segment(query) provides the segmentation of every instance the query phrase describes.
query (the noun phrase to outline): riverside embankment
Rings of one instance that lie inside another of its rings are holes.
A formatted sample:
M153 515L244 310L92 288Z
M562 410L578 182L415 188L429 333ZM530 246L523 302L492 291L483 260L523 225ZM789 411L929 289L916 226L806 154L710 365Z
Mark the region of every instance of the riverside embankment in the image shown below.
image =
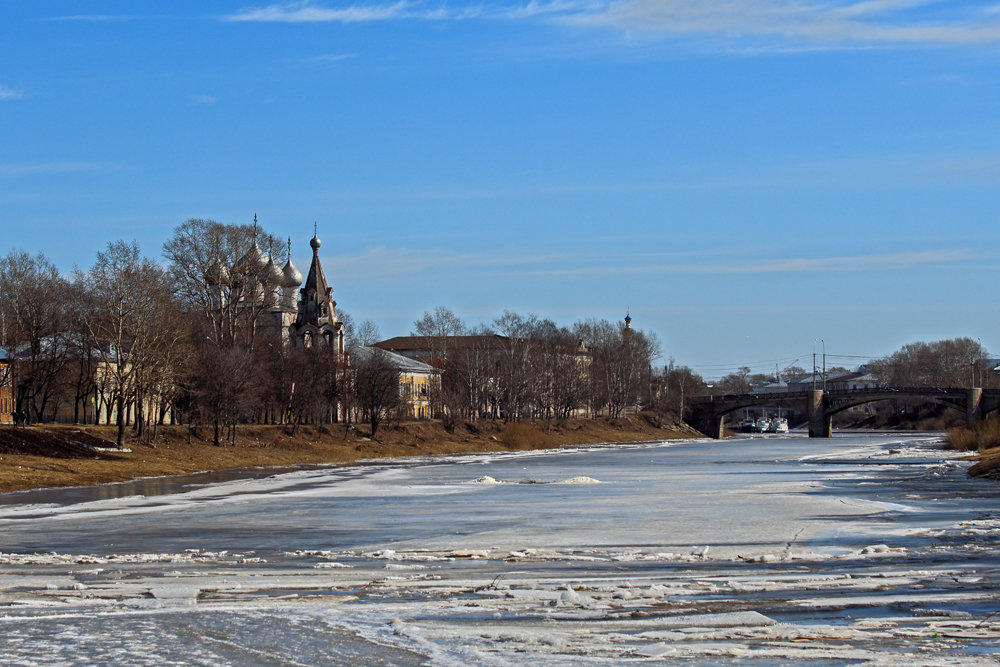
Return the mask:
M291 466L304 464L349 463L363 459L528 450L604 442L628 442L700 437L692 428L678 422L631 416L620 420L586 419L510 425L491 421L474 424L458 424L450 432L439 422L416 422L381 428L374 439L367 436L365 425L349 431L344 423L321 426L238 426L235 441L220 447L212 446L210 428L192 429L182 426L160 427L156 440L149 444L129 437L122 452L113 450L114 426L94 426L44 425L22 428L0 427L0 493L37 488L90 485L152 477L241 468Z

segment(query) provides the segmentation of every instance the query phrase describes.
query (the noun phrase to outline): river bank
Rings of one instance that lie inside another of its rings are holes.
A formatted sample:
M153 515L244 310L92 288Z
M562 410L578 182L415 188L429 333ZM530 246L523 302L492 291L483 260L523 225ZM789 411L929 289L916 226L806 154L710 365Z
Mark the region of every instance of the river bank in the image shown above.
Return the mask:
M155 443L145 444L130 436L121 451L114 449L115 426L42 425L25 428L0 427L0 493L49 487L80 486L127 481L132 479L242 468L291 466L303 464L348 463L363 459L544 449L564 446L610 442L629 442L701 437L698 433L683 423L632 416L620 420L589 419L505 425L501 421L458 425L449 433L440 422L416 422L381 428L373 440L364 425L350 430L343 424L316 426L240 426L234 443L218 447L211 445L211 430L174 426L160 427Z

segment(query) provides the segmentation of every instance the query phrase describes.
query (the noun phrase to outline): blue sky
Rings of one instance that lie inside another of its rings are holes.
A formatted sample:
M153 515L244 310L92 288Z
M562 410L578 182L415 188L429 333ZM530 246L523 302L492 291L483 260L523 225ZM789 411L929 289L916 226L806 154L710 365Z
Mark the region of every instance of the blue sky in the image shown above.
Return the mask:
M563 324L589 317L620 319L630 307L635 326L657 333L664 355L713 377L745 363L760 371L794 361L807 368L820 338L830 355L880 356L912 341L970 336L1000 355L1000 302L997 298L1000 186L1000 2L729 0L402 1L261 3L31 2L0 1L0 211L6 247L45 252L63 270L89 266L108 240L135 239L153 257L176 226L192 216L248 224L256 212L267 231L291 238L299 268L308 264L313 223L319 226L324 266L340 306L357 319L374 319L385 336L405 334L422 311L444 304L471 323L491 320L506 308L548 316Z

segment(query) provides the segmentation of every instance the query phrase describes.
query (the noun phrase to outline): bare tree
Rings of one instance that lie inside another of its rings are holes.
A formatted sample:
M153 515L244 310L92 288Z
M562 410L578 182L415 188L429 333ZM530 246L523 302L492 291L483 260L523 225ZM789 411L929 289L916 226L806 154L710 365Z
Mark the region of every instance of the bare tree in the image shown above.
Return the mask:
M433 385L430 398L432 414L442 413L446 427L452 427L457 416L474 420L495 416L496 363L502 353L505 339L499 338L491 328L483 325L469 332L464 344L451 350L439 385Z
M354 377L353 395L359 408L361 409L371 428L371 435L374 437L381 422L396 408L400 401L400 392L399 369L392 363L389 353L378 348L366 347L357 347L352 354Z
M587 341L592 353L590 389L592 410L597 413L606 407L609 416L615 418L624 414L628 407L638 407L644 402L648 402L652 360L659 354L656 337L640 330L624 327L602 320L596 321L592 320L575 325L575 330L580 337Z
M266 270L268 259L262 248L271 250L270 260L276 263L284 261L283 244L256 226L256 217L253 225L225 225L209 220L191 219L175 229L174 234L163 246L177 297L186 309L200 312L209 326L207 335L221 348L237 344L253 348L258 330L257 321L273 304L279 285L273 282Z
M672 412L677 415L680 419L684 420L692 397L704 394L707 388L704 379L686 366L676 366L671 359L669 364L664 367L661 382L661 394L659 398L659 405L667 411Z
M40 420L45 413L47 404L55 392L57 380L68 362L69 352L65 334L68 319L66 310L71 298L67 282L52 263L41 253L33 257L22 251L12 251L0 260L0 313L4 339L3 344L14 361L14 381L16 409L27 414L34 420Z
M425 311L422 317L414 322L414 328L410 335L423 336L426 340L426 345L430 352L430 358L424 361L442 367L447 366L449 357L454 350L454 337L464 335L467 330L465 323L447 307L437 306L433 313Z
M373 320L366 319L361 322L354 331L352 340L357 344L363 346L370 346L377 342L381 339L381 333L377 324Z
M235 441L235 427L239 420L257 406L260 384L257 375L258 364L248 348L238 347L219 348L206 339L196 349L197 368L191 379L190 391L193 397L197 416L202 423L210 423L213 427L213 443L217 446L222 445L222 428L228 428L230 441Z
M497 366L498 370L495 379L495 399L500 417L507 421L517 421L524 417L530 401L532 374L530 358L534 341L531 336L531 332L538 324L538 318L534 315L523 316L510 310L506 311L494 321L493 325L499 334L505 337L505 343L501 349Z
M83 312L82 320L101 358L101 381L110 386L114 396L117 419L116 443L121 448L127 419L126 405L130 404L137 409L137 423L141 422L146 397L143 391L159 381L156 371L163 351L182 336L170 322L174 311L169 289L164 289L167 279L161 268L153 261L142 257L136 243L110 242L105 251L98 252L96 264L85 274L78 272L76 279L86 294L87 307Z
M728 374L720 379L716 384L722 391L728 394L740 394L749 393L753 387L750 379L751 371L749 367L744 366L733 372Z
M870 364L870 369L885 385L899 387L966 387L978 384L977 368L984 353L979 343L969 338L957 338L929 343L917 342L905 345L893 354Z
M414 322L414 329L411 335L442 338L452 336L463 335L466 331L466 325L458 316L445 306L437 306L433 313L425 311L422 317Z

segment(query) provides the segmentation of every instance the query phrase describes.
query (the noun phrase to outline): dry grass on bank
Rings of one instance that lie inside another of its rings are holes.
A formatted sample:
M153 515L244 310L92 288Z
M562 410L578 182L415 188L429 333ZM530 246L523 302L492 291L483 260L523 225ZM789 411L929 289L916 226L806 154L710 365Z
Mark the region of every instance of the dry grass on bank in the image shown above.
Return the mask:
M1000 418L993 416L986 419L970 425L956 428L949 430L947 442L949 449L960 451L984 451L1000 446Z
M415 422L381 428L373 440L363 424L349 432L343 424L316 426L244 426L237 428L236 445L212 446L210 428L192 429L182 426L162 427L156 442L149 446L130 438L125 444L126 451L95 451L89 447L102 446L113 447L115 427L98 426L43 425L20 429L0 426L0 493L36 488L85 485L125 481L136 478L186 474L199 471L325 463L349 463L363 459L537 449L604 442L633 442L702 436L691 428L674 420L662 421L630 417L617 420L578 420L509 424L487 422L459 424L448 433L438 421Z
M969 468L969 474L978 477L1000 478L1000 417L992 416L984 420L970 425L949 430L946 446L950 449L961 451L972 451L979 452L978 462Z

